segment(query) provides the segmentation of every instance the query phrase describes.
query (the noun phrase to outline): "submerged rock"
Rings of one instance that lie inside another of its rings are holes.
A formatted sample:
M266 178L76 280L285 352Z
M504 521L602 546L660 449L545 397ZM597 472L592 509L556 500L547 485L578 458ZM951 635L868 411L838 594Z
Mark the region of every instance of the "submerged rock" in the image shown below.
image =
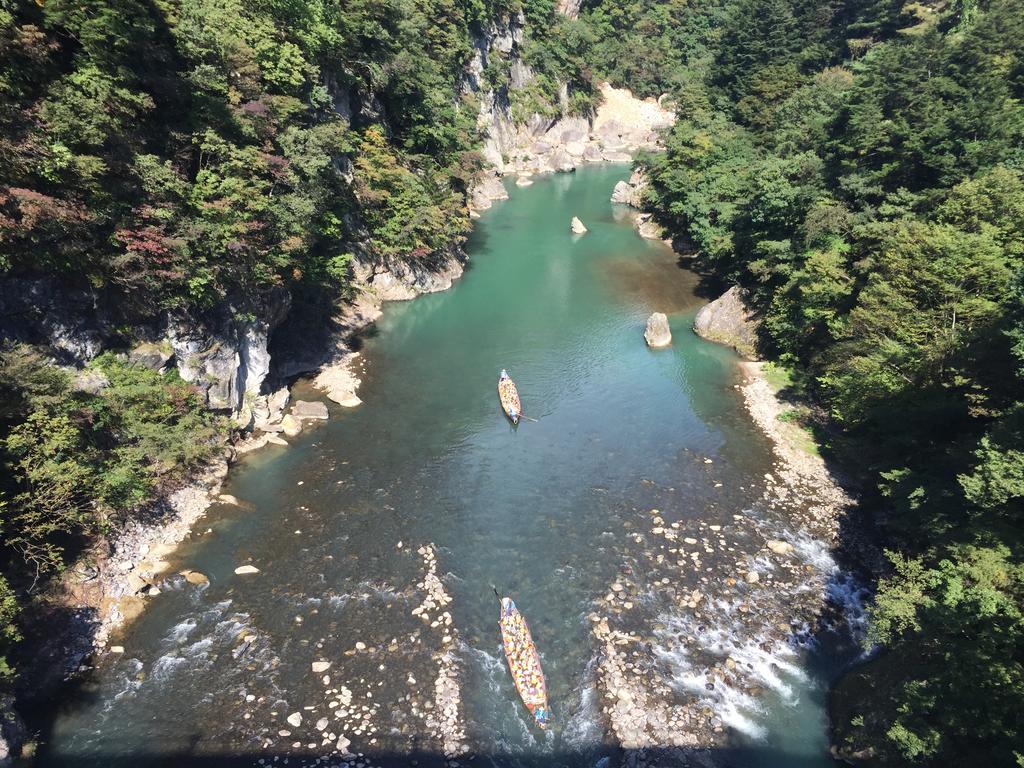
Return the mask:
M571 221L571 231L575 234L583 234L589 231L579 218L574 216Z
M733 347L741 355L749 359L756 359L756 350L759 321L743 300L740 286L733 286L720 297L702 308L695 317L693 331L705 339Z
M301 726L302 722L302 715L298 712L294 712L287 717L287 721L289 725L296 728Z
M234 571L234 573L240 575L254 574L259 573L259 569L254 566L250 565L243 565L238 567Z
M651 347L664 347L671 343L672 338L666 315L662 313L655 312L648 318L644 335L647 344Z

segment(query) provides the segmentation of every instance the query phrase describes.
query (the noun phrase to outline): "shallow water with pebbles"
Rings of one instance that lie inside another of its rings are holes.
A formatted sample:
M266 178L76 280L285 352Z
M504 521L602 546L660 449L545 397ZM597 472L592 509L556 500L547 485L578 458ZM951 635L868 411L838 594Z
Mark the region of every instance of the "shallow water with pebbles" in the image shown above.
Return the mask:
M249 455L230 473L224 489L245 505L215 505L175 556L173 565L205 573L208 584L170 577L139 619L116 640L125 653L107 655L65 695L44 738L43 766L390 765L606 766L632 764L828 765L822 685L856 619L857 590L829 555L834 531L828 512L805 498L744 406L740 372L732 353L691 335L696 279L661 242L642 240L607 198L628 167L603 166L543 179L482 215L470 245L472 266L452 291L389 307L364 341L365 374L357 409L331 408L332 417L284 446ZM539 647L553 712L553 728L539 732L517 697L502 655L493 586L515 598ZM527 419L514 429L499 411L493 387L502 367L517 381ZM653 310L669 314L674 345L652 352L642 342L643 323ZM571 216L582 218L588 234L570 234ZM830 598L851 608L845 613L824 608ZM258 573L236 574L241 564L255 565Z

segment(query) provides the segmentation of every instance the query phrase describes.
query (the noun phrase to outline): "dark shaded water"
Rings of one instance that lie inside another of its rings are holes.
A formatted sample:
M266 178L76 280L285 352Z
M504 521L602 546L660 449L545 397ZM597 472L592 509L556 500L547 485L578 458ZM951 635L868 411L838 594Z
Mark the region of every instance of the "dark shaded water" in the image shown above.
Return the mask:
M482 216L470 246L472 266L452 291L389 307L365 344L364 405L350 411L332 407L332 420L297 437L288 448L271 447L236 466L225 489L252 507L214 507L176 557L180 564L208 574L208 587L172 583L120 640L127 653L105 660L92 680L65 701L44 754L44 765L211 765L241 755L244 763L313 764L317 755L330 756L342 734L371 764L437 761L443 748L434 682L441 664L455 665L462 696L463 749L477 761L594 765L607 751L594 677L595 648L587 615L620 574L636 568L646 510L658 506L669 522L723 524L760 503L770 447L746 415L735 388L735 359L728 350L699 341L688 329L698 305L694 279L662 244L642 240L608 200L614 182L629 175L624 166L602 166L542 179ZM730 759L742 765L826 765L822 687L799 651L785 658L763 659L762 693L756 700L715 699L721 728L746 750ZM517 599L542 653L556 725L551 732L536 732L518 701L501 657L492 584ZM528 420L514 429L499 412L494 383L502 366L517 380ZM668 630L659 635L658 663L685 694L690 664ZM643 321L652 310L669 312L676 342L668 350L650 351L642 340ZM426 599L429 544L451 604L429 610L430 621L410 613ZM568 231L574 214L591 229L580 238ZM257 575L235 576L235 566L251 562L261 570ZM317 659L332 662L325 674L310 671ZM296 711L304 717L298 728L285 722ZM729 567L711 554L705 565Z

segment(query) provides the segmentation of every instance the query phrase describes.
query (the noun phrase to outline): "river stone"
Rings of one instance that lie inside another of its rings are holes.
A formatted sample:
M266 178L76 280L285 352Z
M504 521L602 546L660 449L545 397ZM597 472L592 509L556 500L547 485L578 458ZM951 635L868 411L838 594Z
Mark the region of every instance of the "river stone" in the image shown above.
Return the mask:
M787 542L779 540L767 540L766 545L769 550L778 555L787 555L793 551L793 546Z
M239 500L234 496L230 494L221 494L217 496L217 501L221 503L230 505L239 506L240 504Z
M298 419L312 419L325 420L329 417L327 407L325 403L318 401L307 401L299 400L294 403L291 411L291 415Z
M754 571L749 571L746 575L745 579L748 584L755 584L759 582L760 578L758 572Z
M321 673L327 671L331 665L331 661L316 661L311 663L311 668L314 673Z
M189 584L196 585L206 584L210 581L207 576L201 572L189 570L181 571L181 574Z
M234 571L235 574L240 575L254 574L259 573L259 569L254 566L250 565L244 565L237 567Z
M571 230L573 233L578 235L586 233L588 230L579 218L574 216L571 221Z
M644 336L646 343L651 347L663 347L668 346L671 342L672 338L666 315L662 313L655 312L647 320Z
M621 180L615 184L611 198L611 203L628 204L632 196L632 189L627 181Z
M740 355L749 359L757 359L756 348L760 321L744 302L740 286L733 286L720 297L702 308L695 317L693 331L705 339L733 347Z
M302 722L302 715L298 712L294 712L287 717L288 724L296 728L301 726Z
M288 414L281 421L282 430L284 434L290 437L294 437L301 433L302 429L301 423L295 416Z

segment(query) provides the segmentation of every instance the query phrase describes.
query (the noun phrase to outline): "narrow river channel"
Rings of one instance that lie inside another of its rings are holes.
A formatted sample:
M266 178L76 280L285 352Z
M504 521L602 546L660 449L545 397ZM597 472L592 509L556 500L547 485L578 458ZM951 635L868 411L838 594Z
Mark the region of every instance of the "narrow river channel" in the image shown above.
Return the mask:
M724 765L828 767L823 671L832 663L820 651L774 635L778 615L760 617L759 606L773 599L786 611L785 588L747 596L756 609L735 614L725 585L739 562L771 570L756 532L781 531L805 554L797 570L832 570L827 550L788 525L784 511L763 502L772 448L744 410L734 354L691 334L697 280L665 245L637 237L627 211L608 202L613 185L630 170L608 165L539 179L481 216L468 247L473 259L463 279L447 292L389 306L363 342L362 407L331 410L332 419L306 431L287 448L271 446L233 468L225 489L245 506L215 505L175 556L176 564L208 574L209 585L195 586L173 577L118 642L126 653L104 658L93 675L64 698L42 752L44 766L342 765L336 742L343 738L354 765L444 765L446 748L462 765L613 766L598 668L603 648L593 631L597 613L637 632L630 670L675 701L670 727L714 735ZM493 586L514 597L529 623L543 658L554 720L551 730L539 732L518 700L501 653ZM504 366L518 383L528 420L513 428L499 410L494 384ZM674 345L652 352L642 341L643 322L652 310L669 313ZM454 677L460 697L458 722L446 724L439 673ZM438 583L451 602L414 615ZM694 543L685 554L665 547L664 530ZM605 601L615 586L632 596L623 609ZM700 590L697 607L680 609L677 594ZM709 668L728 656L730 673L713 679ZM581 237L569 233L574 214L591 230ZM256 575L234 575L245 562L259 567ZM318 397L300 383L298 397Z

